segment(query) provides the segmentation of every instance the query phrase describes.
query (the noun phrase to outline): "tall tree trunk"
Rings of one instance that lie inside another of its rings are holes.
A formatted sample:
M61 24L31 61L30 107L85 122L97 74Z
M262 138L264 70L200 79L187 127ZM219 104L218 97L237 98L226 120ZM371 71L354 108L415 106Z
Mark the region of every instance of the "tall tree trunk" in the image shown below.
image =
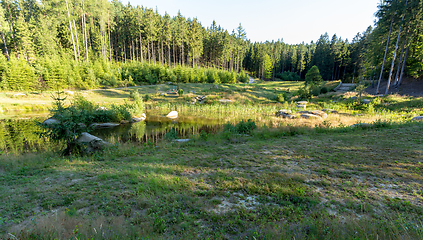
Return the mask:
M108 31L109 39L108 37L109 43L109 53L110 65L112 65L112 50L111 39L110 24L110 19L108 14Z
M176 66L176 62L175 49L175 40L173 39L172 43L173 41L173 49L172 47L173 51L173 60L174 66Z
M86 53L86 59L87 63L89 62L88 45L87 31L86 20L86 14L84 8L84 0L82 1L83 11L83 19L84 33L84 37Z
M10 31L11 29L12 38L14 42L17 58L19 59L19 48L15 38L16 34L13 21L13 17L12 17L10 8L9 4L9 0L6 0L7 5L9 13L9 17L8 19L10 28L11 27Z
M79 61L80 55L79 42L77 32L75 21L74 19L73 21L74 28L75 34L75 36L77 44L78 62Z
M4 44L5 50L7 61L11 60L10 59L8 50L6 42L3 31L1 31L2 40Z
M170 41L168 38L168 44L167 42L168 50L168 61L169 69L171 69L171 50L170 45Z
M73 29L71 22L70 14L67 0L66 1L66 5L68 14L69 24L70 29L71 33L72 42L74 50L75 60L78 61L76 48L75 43L74 37L72 29Z
M397 86L399 87L401 84L403 76L404 71L406 64L406 62L409 50L409 46L407 46L407 47L404 58L403 63L403 64L399 80Z
M394 15L393 13L391 20L390 28L388 37L386 47L383 61L381 69L380 77L379 78L377 87L376 92L376 94L379 94L379 90L380 84L382 78L383 72L384 67L387 54L389 45L390 37L392 30L393 21L395 13Z
M406 40L404 40L404 41L401 52L400 57L399 64L398 62L398 67L396 73L396 77L395 75L393 86L396 86L398 83L399 74L401 69L402 60L404 56L404 53Z
M194 59L195 57L195 53L194 55L195 51L194 38L193 40L193 56L192 63L193 69L195 65L195 61Z
M405 12L404 12L402 17L400 26L399 30L396 44L394 52L394 54L392 62L389 76L388 81L385 92L385 95L387 95L390 87L391 79L394 67L396 57L399 41L401 36L402 24L405 16ZM407 0L405 5L405 9L407 8L408 0Z
M151 61L150 48L150 41L148 41L148 50L147 48L148 55L149 67L151 65Z
M163 41L161 41L161 48L162 62L163 67L165 63L165 59L163 49Z

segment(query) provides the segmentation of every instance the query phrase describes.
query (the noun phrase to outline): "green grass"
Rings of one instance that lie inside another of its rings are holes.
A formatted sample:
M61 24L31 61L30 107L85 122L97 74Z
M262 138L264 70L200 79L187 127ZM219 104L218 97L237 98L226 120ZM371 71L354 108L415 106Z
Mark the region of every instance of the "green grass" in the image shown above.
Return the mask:
M0 207L0 232L5 237L15 236L20 239L47 238L69 239L73 238L84 239L161 238L194 239L214 238L223 239L273 239L277 238L288 239L419 239L423 237L422 217L423 211L421 203L423 196L420 187L423 183L422 167L423 143L421 139L422 123L375 125L368 128L337 128L320 131L306 127L286 127L274 129L260 128L249 135L225 134L209 135L206 139L199 137L190 142L182 144L163 142L155 146L148 144L142 147L130 145L118 146L92 156L65 158L60 158L49 152L14 156L0 156L0 197L3 203Z
M176 108L181 115L200 116L225 122L235 123L241 119L253 119L259 128L247 135L226 131L215 134L200 134L187 143L175 143L168 141L139 145L127 144L115 146L90 156L63 158L52 152L47 151L36 153L0 155L0 238L37 239L165 239L419 239L423 239L423 193L421 189L423 182L423 159L422 122L409 122L412 117L423 114L423 98L412 98L393 95L384 97L364 96L373 102L367 105L350 98L356 93L328 93L308 100L307 109L332 109L339 112L331 114L324 120L289 120L274 116L278 109L287 109L297 112L295 91L302 85L297 82L259 82L251 85L240 84L220 85L216 89L213 84L179 84L186 94L179 97L160 96L171 87L167 85L142 86L138 88L141 95L150 94L151 100L146 102L148 111L156 111L163 115ZM83 92L90 101L107 103L123 103L133 89L117 89ZM30 95L15 99L3 94L6 106L23 105L41 97ZM209 100L204 104L189 105L194 95L207 95ZM279 94L287 92L289 87L289 100L278 104L274 98ZM232 104L219 104L218 99L232 99ZM370 124L353 127L349 125L365 122ZM336 86L338 82L330 82L328 88Z

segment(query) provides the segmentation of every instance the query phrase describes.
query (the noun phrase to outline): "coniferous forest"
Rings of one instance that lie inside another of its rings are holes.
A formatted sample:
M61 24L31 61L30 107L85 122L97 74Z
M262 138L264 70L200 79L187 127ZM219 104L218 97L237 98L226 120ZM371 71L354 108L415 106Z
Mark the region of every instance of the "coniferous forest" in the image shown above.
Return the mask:
M0 89L5 90L41 90L70 88L79 89L89 89L108 86L113 87L140 84L154 84L162 82L185 82L234 83L238 81L244 82L248 80L247 72L253 76L263 79L299 80L304 79L308 70L316 64L324 80L341 80L345 82L357 82L364 79L378 81L389 79L391 85L400 84L403 76L418 78L423 77L423 63L422 0L382 0L375 15L377 19L374 27L370 26L350 40L344 39L336 35L330 36L324 32L316 42L295 44L286 44L281 40L269 42L250 42L247 36L248 29L244 29L241 24L235 30L223 29L217 22L201 23L198 19L184 16L180 13L176 16L160 15L157 10L122 3L116 0L2 0L0 10L0 29L2 54L0 58Z

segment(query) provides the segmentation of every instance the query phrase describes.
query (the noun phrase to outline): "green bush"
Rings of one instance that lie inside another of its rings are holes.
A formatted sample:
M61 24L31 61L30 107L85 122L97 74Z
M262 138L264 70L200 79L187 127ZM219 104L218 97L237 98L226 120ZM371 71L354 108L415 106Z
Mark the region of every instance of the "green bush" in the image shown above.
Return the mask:
M327 93L328 92L328 88L327 87L323 87L320 89L320 93L323 94Z
M285 97L284 94L278 94L276 98L277 101L280 102L284 102L285 101Z
M305 77L306 84L321 83L319 82L323 81L323 80L320 74L319 68L317 66L313 66L307 73Z
M224 132L226 133L245 134L249 134L254 130L257 128L257 127L254 121L250 119L246 121L248 122L244 122L244 120L235 125L228 123L224 125Z
M184 90L183 89L179 89L178 92L179 96L183 96L184 92Z

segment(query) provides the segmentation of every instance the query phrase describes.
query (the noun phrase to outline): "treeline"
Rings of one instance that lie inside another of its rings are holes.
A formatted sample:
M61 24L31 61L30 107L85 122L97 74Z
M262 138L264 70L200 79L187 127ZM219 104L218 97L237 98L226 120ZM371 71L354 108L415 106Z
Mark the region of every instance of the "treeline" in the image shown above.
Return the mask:
M172 17L168 14L160 15L157 11L140 6L124 5L120 1L94 0L1 0L0 9L0 35L2 42L1 46L4 57L0 57L0 85L2 89L17 90L60 87L73 88L92 88L100 85L113 86L135 83L155 83L167 80L185 82L220 82L246 81L242 69L247 70L257 77L268 79L298 80L304 78L307 71L314 65L318 66L325 80L340 79L347 81L376 78L380 69L386 76L388 63L382 70L383 49L388 37L389 25L392 21L391 42L401 26L404 34L400 36L403 49L410 49L405 69L406 73L414 77L423 75L421 67L423 57L419 49L423 41L421 34L421 1L415 0L383 1L377 14L378 20L375 30L370 27L364 32L359 34L350 42L334 35L331 39L327 34L323 34L316 43L289 45L282 41L258 43L252 43L247 39L245 30L240 24L238 28L230 32L213 22L209 27L205 27L195 18L186 18L180 13ZM389 44L386 60L393 59L394 46ZM135 72L132 68L143 69ZM406 16L404 20L400 19L402 15ZM167 72L163 80L163 72Z

